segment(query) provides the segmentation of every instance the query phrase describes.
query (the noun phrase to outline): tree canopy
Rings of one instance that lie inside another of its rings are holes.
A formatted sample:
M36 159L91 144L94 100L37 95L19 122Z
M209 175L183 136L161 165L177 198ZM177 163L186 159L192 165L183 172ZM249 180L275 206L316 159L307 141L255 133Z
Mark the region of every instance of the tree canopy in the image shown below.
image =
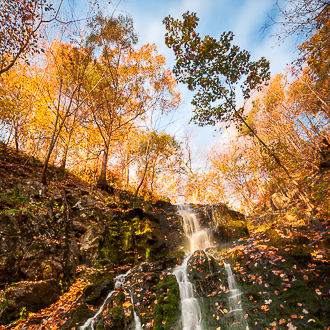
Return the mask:
M240 86L244 99L249 99L251 91L262 88L262 84L267 82L270 76L269 63L264 57L257 61L251 61L251 55L247 50L242 50L236 45L231 44L235 35L231 32L224 32L218 40L207 35L202 39L196 30L199 20L196 13L186 12L183 16L183 20L175 19L169 15L163 21L167 31L165 38L166 45L174 51L176 62L173 71L179 81L187 85L188 89L195 92L192 103L195 107L195 114L192 120L201 126L208 125L213 125L219 121L238 121L238 114L244 113L242 108L236 109L236 87Z

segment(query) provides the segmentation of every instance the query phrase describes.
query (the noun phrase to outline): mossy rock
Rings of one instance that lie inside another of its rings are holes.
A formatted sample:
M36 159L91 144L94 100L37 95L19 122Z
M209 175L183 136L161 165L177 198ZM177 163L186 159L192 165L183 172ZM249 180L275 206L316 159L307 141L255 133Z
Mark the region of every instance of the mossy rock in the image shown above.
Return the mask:
M86 287L85 291L84 289L85 302L89 304L90 305L96 306L100 306L110 291L114 289L114 282L113 277L109 277L105 278L103 277L95 283Z
M267 245L275 247L284 247L292 243L292 240L279 236L279 235L275 229L269 229L265 232L264 236L270 240L267 243Z
M162 280L158 283L156 291L160 293L156 300L154 298L153 318L154 316L154 330L163 330L180 329L181 307L180 295L179 286L174 275L170 275L165 275Z
M240 224L236 226L232 226L221 224L217 226L216 235L217 236L219 241L224 242L231 242L238 239L243 238L247 238L249 237L249 233L248 228L244 225Z
M72 314L67 316L70 318L61 328L62 330L66 330L77 329L85 323L87 319L91 318L95 313L92 309L91 311L86 304L82 304L77 307L74 311L75 312L69 313Z

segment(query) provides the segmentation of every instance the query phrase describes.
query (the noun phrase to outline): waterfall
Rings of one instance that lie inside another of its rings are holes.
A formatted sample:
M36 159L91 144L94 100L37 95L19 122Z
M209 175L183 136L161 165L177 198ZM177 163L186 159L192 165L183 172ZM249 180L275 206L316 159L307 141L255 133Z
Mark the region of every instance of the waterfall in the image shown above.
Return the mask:
M181 216L184 231L190 242L190 247L186 256L181 265L173 269L173 273L179 286L181 305L181 318L183 326L183 330L205 330L205 325L202 329L202 312L197 298L194 293L194 285L189 281L188 272L188 261L195 251L199 250L203 250L208 257L213 255L206 252L205 249L212 247L211 240L210 231L201 228L197 218L197 214L192 207L186 205L178 206L178 212ZM241 293L237 285L229 263L224 262L224 266L227 272L229 293L227 297L228 305L228 313L222 316L226 318L225 323L228 324L228 329L248 329L241 304ZM125 274L118 275L115 279L115 289L110 292L102 305L95 315L86 321L84 325L80 327L80 330L95 330L97 317L102 312L105 305L109 298L113 295L117 288L123 287L127 276L131 273L132 269ZM133 288L130 286L130 296L133 309L134 320L135 326L135 330L143 330L138 314L136 312L133 299ZM212 220L214 220L214 213L212 208ZM210 260L208 259L210 271L211 269Z
M91 330L95 330L94 326L98 315L102 312L105 305L109 298L113 295L117 288L123 286L126 278L130 273L132 269L131 269L124 274L121 274L116 277L115 278L115 289L110 292L106 298L104 302L100 308L95 315L87 320L84 325L80 327L80 330L84 330L89 328L89 326ZM141 328L141 324L139 329L138 327L136 330L140 330ZM135 315L136 315L135 313L134 317L135 319Z
M192 283L188 281L187 268L188 268L187 263L192 253L197 250L204 250L211 245L209 236L207 230L201 230L195 213L191 207L184 205L182 206L178 206L178 213L182 216L183 222L183 228L186 235L190 240L190 252L183 262L181 266L176 267L173 272L179 285L181 302L182 316L183 330L202 330L201 323L201 311L197 299L194 295L194 289Z
M197 250L203 250L211 246L210 238L208 232L205 230L201 230L195 213L194 213L192 208L188 205L178 205L178 213L182 216L183 222L183 228L186 235L190 240L190 254Z

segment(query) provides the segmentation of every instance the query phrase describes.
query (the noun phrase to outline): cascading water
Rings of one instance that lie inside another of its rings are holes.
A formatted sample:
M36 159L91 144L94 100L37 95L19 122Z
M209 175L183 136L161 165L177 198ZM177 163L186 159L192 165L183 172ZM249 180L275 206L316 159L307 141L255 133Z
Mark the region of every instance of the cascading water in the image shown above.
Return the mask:
M197 250L203 250L211 245L208 232L205 230L201 230L195 213L194 213L192 208L188 205L178 205L178 213L182 216L183 222L183 228L186 235L190 240L190 254Z
M181 266L175 268L173 272L179 285L182 313L183 330L202 330L201 323L201 314L200 307L197 300L194 295L194 289L192 283L188 281L187 269L188 260L193 252L197 250L203 250L212 245L211 244L207 230L201 230L196 216L191 207L185 205L181 206L178 206L178 213L182 216L183 222L183 228L185 233L190 239L190 253L184 260Z
M80 327L80 330L91 329L91 330L95 330L94 326L98 316L103 310L104 307L109 298L115 293L116 289L117 289L123 286L125 282L127 276L131 273L132 269L131 269L124 274L121 274L116 277L115 278L115 288L109 293L104 302L100 308L95 315L87 320L84 325ZM136 313L134 306L132 290L131 293L131 301L133 308L134 317L135 325L135 330L142 330L142 328L140 320Z
M91 330L94 330L94 325L98 315L101 313L108 299L113 295L117 288L121 287L124 283L126 278L129 274L131 271L130 269L127 273L118 275L119 276L115 277L115 289L110 292L106 298L104 302L96 314L92 317L87 320L84 325L80 327L80 330L84 330L89 328L89 326Z
M182 314L182 321L184 330L201 330L201 313L199 305L197 300L194 296L194 291L192 283L189 282L187 274L187 263L190 255L185 258L181 266L175 268L173 272L179 285L181 302Z
M131 301L133 308L133 312L135 324L135 330L143 330L142 327L140 320L137 314L136 313L134 305L133 294L132 290L130 290L131 296Z
M225 269L227 270L228 278L229 294L230 292L229 299L229 310L228 315L231 316L232 324L237 326L236 327L235 329L241 329L248 330L249 328L243 316L243 310L241 304L241 293L236 284L236 282L233 274L231 268L230 264L224 263Z
M175 268L173 272L179 285L181 302L183 330L202 330L201 320L202 320L201 310L197 299L194 295L194 289L193 284L189 282L187 273L188 261L192 254L197 250L203 250L208 256L212 256L204 250L208 248L212 246L210 239L209 232L200 228L196 215L191 207L185 205L183 206L178 206L178 212L182 217L184 231L186 235L190 240L190 252L184 260L181 266ZM235 325L235 329L248 329L246 322L243 316L243 310L241 306L241 293L236 284L234 276L231 269L230 264L224 263L224 265L228 275L229 297L229 310L227 315L230 319L230 328ZM212 208L212 219L214 222L213 212Z
M229 298L229 309L230 307L229 313L242 313L243 311L240 304L241 298L241 293L239 289L238 289L231 269L230 264L224 263L228 276L228 283L230 295Z

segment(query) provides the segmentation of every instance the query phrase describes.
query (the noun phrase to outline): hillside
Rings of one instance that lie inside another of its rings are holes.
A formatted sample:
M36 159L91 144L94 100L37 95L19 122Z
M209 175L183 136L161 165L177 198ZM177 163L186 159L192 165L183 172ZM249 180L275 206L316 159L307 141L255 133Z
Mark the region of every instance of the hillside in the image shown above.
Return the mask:
M1 329L78 329L105 303L97 320L97 329L138 329L137 316L142 328L151 329L182 329L180 295L174 271L183 261L185 254L190 251L190 238L185 233L185 214L178 214L175 207L167 202L145 202L119 190L111 191L100 190L57 168L51 168L49 186L44 186L37 180L42 167L40 162L2 146L0 155L1 189L0 233L1 237L1 307L0 311ZM230 210L224 205L195 206L192 211L201 229L215 228L210 233L212 247L192 252L187 262L187 277L194 286L200 307L203 329L285 329L330 329L330 287L329 283L330 265L330 230L328 222L302 220L287 226L277 213L277 223L265 221L262 215L256 227L257 214L250 218ZM243 311L240 317L233 318L231 313L229 271L226 265L230 265L242 298L237 303ZM126 278L114 277L127 272ZM105 300L112 289L112 296Z

